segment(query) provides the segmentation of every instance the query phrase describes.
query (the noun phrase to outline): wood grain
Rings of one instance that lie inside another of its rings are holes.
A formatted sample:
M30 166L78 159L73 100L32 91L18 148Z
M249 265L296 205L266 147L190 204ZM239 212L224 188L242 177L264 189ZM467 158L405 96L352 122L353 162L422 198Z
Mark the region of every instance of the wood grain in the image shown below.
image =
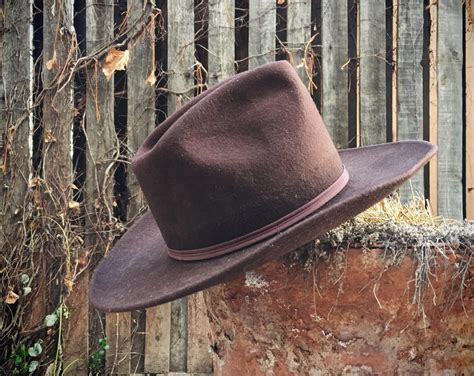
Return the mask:
M348 17L347 2L340 2L328 0L323 0L322 5L322 78L323 83L322 98L322 113L324 121L333 141L338 148L344 148L348 146L348 83L347 68L343 68L348 61Z
M276 4L274 0L249 0L249 42L248 46L249 64L249 69L251 69L275 60L276 8Z
M430 17L431 22L430 27L429 56L429 141L434 144L438 143L437 132L438 117L437 114L438 99L437 54L438 39L437 12L438 14L437 4L433 2L429 7ZM428 165L429 171L429 201L432 213L437 216L438 209L437 198L438 194L437 189L437 154L430 161Z
M359 52L360 58L360 145L366 145L386 142L387 138L386 125L386 89L386 25L385 2L377 0L360 0L360 48Z
M416 139L423 140L423 68L421 63L423 51L423 15L424 7L423 3L417 0L398 0L397 78L397 140ZM403 201L407 201L415 195L424 196L424 187L423 170L421 170L399 189L400 196Z
M168 116L178 109L181 105L193 96L194 78L193 74L194 54L195 50L194 45L194 0L168 1L168 87L169 91L168 104ZM184 372L187 368L187 298L184 298L171 302L170 367L169 371L176 372Z
M474 219L474 2L471 1L466 4L466 19L465 23L466 27L465 33L465 66L466 88L466 97L465 101L466 109L466 217L469 219Z
M235 52L234 41L235 43L234 23L235 5L233 0L209 0L209 9L208 52L208 81L210 86L234 74L235 70L234 66Z
M145 366L144 368L146 373L168 373L170 366L170 341L171 319L171 304L164 304L147 310L146 323L145 350Z
M128 12L128 25L138 25L130 32L139 34L139 38L128 46L129 56L127 71L127 141L130 157L134 154L147 136L151 133L155 126L155 61L154 57L155 41L155 27L151 4L144 0L128 0L127 4ZM131 370L136 373L144 370L146 316L150 313L146 311L139 310L130 313L132 325L131 349L132 353L131 362ZM131 168L128 168L127 177L127 184L129 195L127 206L127 222L132 223L146 208L145 199Z
M306 86L308 86L309 78L308 69L309 59L305 59L305 48L310 41L311 35L311 0L288 0L287 7L287 48L290 55L290 61L297 71L298 75ZM312 49L309 45L308 49Z
M461 2L456 0L439 0L438 5L438 35L437 58L438 95L437 120L438 158L438 173L437 177L438 185L438 214L450 218L463 219L463 173L462 169L463 163L462 141L463 133L463 87L462 83L463 49L463 15Z

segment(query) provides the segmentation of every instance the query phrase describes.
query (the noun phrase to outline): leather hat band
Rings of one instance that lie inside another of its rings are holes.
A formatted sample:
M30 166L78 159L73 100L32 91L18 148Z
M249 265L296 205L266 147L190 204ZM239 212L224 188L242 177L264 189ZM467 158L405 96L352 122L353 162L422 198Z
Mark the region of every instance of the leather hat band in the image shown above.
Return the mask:
M179 250L168 249L169 256L174 259L184 261L192 261L209 259L229 253L238 250L255 243L289 227L320 208L340 192L346 185L349 179L349 175L345 167L339 178L325 190L313 199L304 205L281 218L261 228L239 237L216 245L197 249L185 250Z

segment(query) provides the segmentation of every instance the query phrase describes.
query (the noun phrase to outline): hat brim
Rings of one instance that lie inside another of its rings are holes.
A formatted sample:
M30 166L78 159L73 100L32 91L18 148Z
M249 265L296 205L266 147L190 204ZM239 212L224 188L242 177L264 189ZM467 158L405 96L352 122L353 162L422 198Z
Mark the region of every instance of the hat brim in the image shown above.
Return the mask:
M145 308L162 304L207 288L225 281L294 250L353 217L381 200L395 190L425 164L436 153L436 146L423 141L407 141L341 150L340 156L350 176L348 184L340 193L318 210L285 230L262 241L229 254L212 259L201 261L177 261L168 256L167 248L159 229L150 212L143 214L130 229L126 232L97 267L91 280L89 296L90 302L97 309L108 312L119 312Z

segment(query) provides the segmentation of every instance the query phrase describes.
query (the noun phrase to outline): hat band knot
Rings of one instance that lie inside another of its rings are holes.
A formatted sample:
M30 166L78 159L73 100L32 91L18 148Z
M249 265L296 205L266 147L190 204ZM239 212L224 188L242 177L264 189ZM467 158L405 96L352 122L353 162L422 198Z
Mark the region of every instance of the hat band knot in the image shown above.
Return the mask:
M177 251L178 250L168 249L168 254L171 258L182 261L193 261L209 259L229 253L238 250L255 243L289 227L320 208L340 192L346 185L349 179L349 174L344 166L342 173L337 180L312 200L281 218L263 227L249 233L222 243L203 248Z

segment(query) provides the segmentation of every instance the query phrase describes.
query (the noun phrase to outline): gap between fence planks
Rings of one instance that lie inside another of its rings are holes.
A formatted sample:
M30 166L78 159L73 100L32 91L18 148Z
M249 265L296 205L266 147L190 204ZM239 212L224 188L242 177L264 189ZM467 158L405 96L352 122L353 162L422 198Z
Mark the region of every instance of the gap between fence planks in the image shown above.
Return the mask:
M359 49L360 69L360 89L359 93L360 97L360 146L387 142L386 91L386 15L385 2L378 0L361 0L359 5L360 39Z
M397 80L396 84L397 90L396 100L397 106L396 116L397 120L397 140L418 139L423 140L423 68L421 63L423 51L423 19L424 5L422 1L416 0L398 0L397 25L397 69L396 74ZM402 200L406 202L410 200L414 195L424 196L424 187L423 170L421 170L399 189L399 193Z
M463 173L462 169L463 163L462 149L463 139L463 89L462 80L463 50L462 5L460 1L454 0L439 0L438 4L437 17L438 21L437 44L437 78L438 84L437 88L438 102L437 112L438 166L437 176L438 184L437 194L438 214L448 218L463 219Z
M348 78L347 74L348 56L348 28L347 1L342 1L323 0L322 5L322 78L323 83L322 94L322 114L327 128L337 148L343 148L348 147L348 141L349 133L348 126L349 122L348 115Z

